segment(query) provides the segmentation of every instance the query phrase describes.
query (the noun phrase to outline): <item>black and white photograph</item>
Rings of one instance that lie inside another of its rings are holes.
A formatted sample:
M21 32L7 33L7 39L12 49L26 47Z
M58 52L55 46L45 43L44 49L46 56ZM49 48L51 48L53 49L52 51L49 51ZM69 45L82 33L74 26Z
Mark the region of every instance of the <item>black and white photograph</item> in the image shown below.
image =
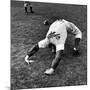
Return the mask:
M10 51L11 49L10 68L10 72L11 70L10 77L10 86L11 90L24 89L25 89L46 88L72 86L83 86L87 85L87 5L57 3L39 2L27 1L11 0L10 3L10 15L11 28L10 32L11 36L10 35L11 42L11 46Z

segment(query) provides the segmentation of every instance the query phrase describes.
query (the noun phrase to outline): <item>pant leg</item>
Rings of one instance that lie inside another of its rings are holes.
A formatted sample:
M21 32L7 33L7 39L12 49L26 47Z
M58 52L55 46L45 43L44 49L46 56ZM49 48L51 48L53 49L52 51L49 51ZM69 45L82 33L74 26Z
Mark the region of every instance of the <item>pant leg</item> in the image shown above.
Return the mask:
M25 9L25 13L28 13L27 8L28 7L24 7Z
M30 12L33 13L32 7L30 5Z

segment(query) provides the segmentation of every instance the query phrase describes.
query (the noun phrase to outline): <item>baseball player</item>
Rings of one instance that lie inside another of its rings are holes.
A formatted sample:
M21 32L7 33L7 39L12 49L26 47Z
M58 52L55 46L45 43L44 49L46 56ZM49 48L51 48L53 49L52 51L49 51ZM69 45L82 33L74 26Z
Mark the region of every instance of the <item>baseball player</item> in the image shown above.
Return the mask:
M30 2L26 1L25 0L24 5L25 13L28 14L28 7L30 11L30 13L33 13L32 6Z
M75 40L74 51L77 55L77 52L79 47L79 43L82 38L82 33L76 25L71 22L67 21L63 19L59 19L61 20L57 20L50 25L49 30L45 38L46 39L44 39L40 41L29 50L25 58L25 61L28 63L31 56L41 48L45 48L46 47L50 44L53 44L56 48L56 53L55 57L52 62L51 67L44 72L45 74L49 75L53 74L60 61L62 58L62 56L64 48L65 43L67 36L67 31L70 30L68 31L75 35Z

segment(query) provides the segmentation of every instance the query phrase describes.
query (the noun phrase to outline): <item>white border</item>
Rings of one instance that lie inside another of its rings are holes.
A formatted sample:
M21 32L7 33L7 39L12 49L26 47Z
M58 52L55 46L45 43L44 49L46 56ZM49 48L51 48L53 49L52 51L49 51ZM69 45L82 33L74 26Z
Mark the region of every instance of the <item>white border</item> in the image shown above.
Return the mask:
M88 4L88 0L17 0L20 1L28 1L41 2L48 2L55 3L59 3L72 4L79 4L83 5L81 4L86 5Z
M9 90L8 87L10 87L10 0L1 0L0 3L0 90ZM88 5L88 7L89 9L89 0L50 0L52 1L48 0L30 0L28 1L33 1L40 2L38 1L43 2L50 2L59 3L74 4L81 4ZM86 89L87 90L89 89L90 90L89 87L89 82L90 78L88 77L88 85L86 86L74 86L66 87L50 88L44 88L40 90L53 90L57 89L58 90L62 89L63 90L68 90L66 89L71 90L73 89L74 90L78 89L79 90L79 89L84 90ZM90 47L89 49L90 44L89 42L90 40L89 41L90 36L89 38L90 29L89 27L90 25L88 25L88 53L89 54ZM89 58L89 56L88 59L88 68L90 68L89 61L90 63ZM88 75L89 77L90 75L90 70L88 70ZM90 18L88 17L88 24L90 23L89 22ZM88 15L89 16L90 16L89 11L88 9ZM41 89L36 89L39 90ZM28 90L27 88L26 90ZM30 88L29 90L31 90Z
M0 90L8 90L8 88L10 85L10 1L8 0L2 0L0 3Z

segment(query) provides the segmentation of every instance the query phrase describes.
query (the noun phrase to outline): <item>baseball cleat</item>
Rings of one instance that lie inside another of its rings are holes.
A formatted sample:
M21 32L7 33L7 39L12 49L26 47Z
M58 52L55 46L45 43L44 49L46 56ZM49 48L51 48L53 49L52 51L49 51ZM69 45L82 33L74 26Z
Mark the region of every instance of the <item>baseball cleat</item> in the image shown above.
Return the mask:
M51 69L48 69L44 72L46 75L50 75L54 73L54 69L53 68L49 68Z

